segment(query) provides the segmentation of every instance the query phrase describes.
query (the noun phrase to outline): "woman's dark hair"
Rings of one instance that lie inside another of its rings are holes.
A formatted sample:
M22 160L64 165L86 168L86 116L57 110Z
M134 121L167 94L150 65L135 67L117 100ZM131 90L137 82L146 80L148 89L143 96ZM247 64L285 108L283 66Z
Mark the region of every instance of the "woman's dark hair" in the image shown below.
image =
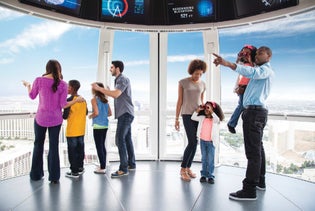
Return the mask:
M77 80L71 80L68 82L69 86L71 86L76 93L79 89L80 87L80 82Z
M221 122L222 121L223 121L225 117L222 109L219 104L215 103L217 102L208 101L204 104L206 105L210 105L212 108L213 112L217 115ZM202 110L197 114L200 115L205 115L205 114L204 110Z
M197 59L195 59L191 61L188 67L188 72L191 76L196 70L202 70L203 72L204 73L205 73L207 69L207 65L206 62L202 61L204 60Z
M112 65L115 65L113 66L117 68L118 67L120 69L120 73L122 73L124 69L124 65L122 61L116 60L114 61L112 61Z
M46 73L42 75L44 76L50 74L52 74L54 81L52 88L53 92L56 92L58 87L59 86L62 75L61 73L62 69L60 63L56 60L49 60L46 65Z
M108 103L108 101L103 93L99 91L94 90L95 92L95 96L99 97L102 102L104 103ZM96 84L100 87L104 88L104 87L103 83L99 82L96 82Z

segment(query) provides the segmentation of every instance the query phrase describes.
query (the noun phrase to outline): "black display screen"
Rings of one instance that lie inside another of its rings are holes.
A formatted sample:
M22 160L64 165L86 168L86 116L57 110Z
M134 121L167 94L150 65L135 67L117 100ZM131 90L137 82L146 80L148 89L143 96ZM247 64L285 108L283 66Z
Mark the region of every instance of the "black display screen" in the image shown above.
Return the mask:
M46 9L51 10L62 13L71 15L75 15L75 16L79 15L80 11L81 4L81 0L20 0L21 3L24 3L40 7Z
M254 15L265 12L267 12L284 8L297 5L300 2L297 0L235 0L235 4L236 12L237 17L242 17Z
M102 0L101 9L101 20L103 21L114 22L125 23L142 24L146 24L146 11L147 5L148 0Z
M215 0L167 0L167 10L168 24L184 24L195 23L214 22L216 19L216 7Z

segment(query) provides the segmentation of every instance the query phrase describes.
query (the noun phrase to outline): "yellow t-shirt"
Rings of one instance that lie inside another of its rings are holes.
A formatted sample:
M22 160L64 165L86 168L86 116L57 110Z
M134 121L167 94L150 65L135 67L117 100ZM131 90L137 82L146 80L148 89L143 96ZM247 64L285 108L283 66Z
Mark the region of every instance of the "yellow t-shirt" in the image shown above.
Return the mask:
M70 112L68 117L67 120L66 137L73 137L82 136L85 134L86 120L87 110L87 106L86 102L79 102L81 103L76 103L70 107ZM75 96L74 99L76 98Z

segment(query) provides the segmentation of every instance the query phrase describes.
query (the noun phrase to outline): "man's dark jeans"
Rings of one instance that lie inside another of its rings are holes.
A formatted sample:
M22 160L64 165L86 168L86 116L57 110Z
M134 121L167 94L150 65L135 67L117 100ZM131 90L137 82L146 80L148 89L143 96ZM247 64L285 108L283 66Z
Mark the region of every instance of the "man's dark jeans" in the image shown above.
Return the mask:
M268 110L263 108L259 108L251 109L250 108L243 111L242 117L243 121L243 130L245 149L246 156L248 161L247 166L246 173L246 177L243 181L243 190L247 192L256 192L256 187L260 181L264 183L266 167L265 164L265 154L262 140L264 128L267 122Z

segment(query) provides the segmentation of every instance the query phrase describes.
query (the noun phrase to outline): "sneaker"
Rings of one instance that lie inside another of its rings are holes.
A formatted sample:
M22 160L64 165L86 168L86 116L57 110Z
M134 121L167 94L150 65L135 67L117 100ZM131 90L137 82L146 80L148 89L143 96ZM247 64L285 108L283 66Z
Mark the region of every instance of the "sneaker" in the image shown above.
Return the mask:
M243 201L248 200L256 200L257 198L256 193L250 194L251 193L247 193L242 190L238 191L234 193L230 193L229 195L229 198L235 200L239 200Z
M77 173L67 172L65 176L67 177L74 178L79 178L79 173Z
M214 183L214 178L209 178L208 181L209 184L214 184L215 182Z
M79 168L79 170L78 174L81 175L85 172L85 169L83 168Z
M202 183L207 182L207 181L206 177L202 176L200 179L201 184Z
M93 173L98 174L105 174L106 173L106 169L101 169L99 168L93 171L95 172Z
M229 132L233 134L235 134L236 133L235 128L229 125L227 125L228 127Z
M265 191L266 189L266 185L264 184L258 184L256 187L257 190Z
M113 178L116 178L128 175L130 173L128 172L124 172L119 170L111 174L112 179Z
M59 180L55 180L57 181L50 181L50 184L59 184Z
M132 171L136 170L136 167L134 166L128 166L128 170Z

